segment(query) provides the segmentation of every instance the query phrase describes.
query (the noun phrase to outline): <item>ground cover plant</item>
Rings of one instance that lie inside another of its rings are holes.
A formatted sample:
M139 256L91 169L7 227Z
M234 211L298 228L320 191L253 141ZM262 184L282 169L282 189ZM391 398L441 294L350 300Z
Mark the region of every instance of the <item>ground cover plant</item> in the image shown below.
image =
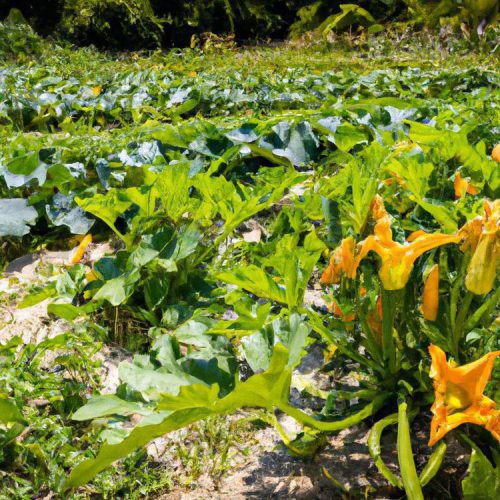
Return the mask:
M228 431L223 417L244 411L275 427L292 456L309 457L321 449L326 436L360 424L370 428L367 448L392 497L424 498L443 493L441 466L454 442L469 451L445 494L451 497L498 496L500 414L495 402L498 398L498 330L499 192L498 73L490 52L420 34L413 41L401 35L398 53L389 34L347 35L331 46L236 49L213 38L204 49L112 56L92 50L60 47L31 33L23 48L7 54L0 71L0 266L42 248L73 250L65 265L47 268L15 298L3 291L0 299L26 309L46 301L51 319L64 325L63 332L35 344L16 336L0 340L0 494L6 497L35 498L39 491L66 497L155 495L176 483L171 470L156 467L143 449L154 439L196 423L199 435L216 447L217 454L202 455L218 476L227 472L230 447L239 447L239 432ZM120 343L130 354L118 367L119 382L112 393L101 394L97 357L101 343ZM318 371L331 377L327 390L306 383L299 389L311 404L298 406L290 397L302 360L317 347L323 354ZM177 453L189 476L198 476L200 465L179 447ZM285 414L296 421L301 431L292 436L277 418ZM416 452L415 428L425 429L427 454ZM89 251L94 243L110 243L106 254L92 259ZM419 44L428 37L440 45L426 57ZM387 448L396 450L398 467L386 462ZM328 471L338 496L349 492ZM17 26L1 25L11 38ZM340 381L356 381L347 390Z

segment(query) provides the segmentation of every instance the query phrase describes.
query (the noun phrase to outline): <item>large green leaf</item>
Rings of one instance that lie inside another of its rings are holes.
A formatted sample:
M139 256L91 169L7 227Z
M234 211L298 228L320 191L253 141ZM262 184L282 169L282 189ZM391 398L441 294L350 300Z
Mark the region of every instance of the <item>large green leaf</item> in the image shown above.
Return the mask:
M313 131L310 122L304 121L294 124L287 121L281 121L272 127L272 132L264 136L257 144L248 144L248 148L255 153L269 158L273 161L273 157L286 158L292 165L299 166L305 165L317 158L319 142ZM266 155L266 150L272 153L272 156Z
M355 146L362 143L367 143L368 141L367 135L350 124L346 123L337 127L335 132L333 135L335 144L341 151L348 152Z
M39 163L39 157L37 151L28 151L13 157L7 164L8 171L14 174L19 175L29 176L38 167Z
M180 165L168 165L160 172L156 181L155 186L158 191L163 207L169 217L176 223L186 211L187 212L191 205L190 200L189 189L192 183L189 177L189 165L178 164Z
M292 164L298 166L305 165L316 158L319 144L318 140L312 130L311 125L307 122L301 122L291 130L288 141L283 147L272 149L275 155L289 159Z
M464 499L469 500L488 500L500 497L500 469L499 464L495 467L484 455L478 447L474 447L472 451L467 475L462 482L462 487Z
M18 198L13 198L11 199L0 199L0 236L15 236L19 237L28 234L30 230L29 226L34 224L38 215L36 209L28 205L28 201L26 199Z
M458 159L461 164L465 166L471 175L476 185L482 185L485 181L489 183L493 191L499 190L499 184L498 169L494 161L490 160L477 144L475 148L468 142L466 130L461 130L457 132L449 130L439 130L429 125L423 124L416 122L405 120L410 126L410 131L409 135L411 139L420 145L426 150L432 148L446 161L452 158Z
M146 400L156 399L162 393L170 392L177 394L181 385L188 385L197 381L192 377L175 375L168 373L164 373L149 367L142 367L132 363L124 362L119 365L119 372L120 380L128 385L132 389L141 393Z
M104 396L96 396L90 399L86 405L78 409L72 416L73 420L82 421L95 418L99 418L116 414L122 415L141 414L146 414L150 413L143 404L125 400L113 395L108 395Z
M21 423L25 423L25 421L22 414L18 408L13 401L0 397L0 423L9 423L14 422Z
M84 461L74 468L65 484L65 488L73 488L86 483L110 464L165 433L178 429L211 415L228 413L244 406L271 408L276 404L287 402L292 369L286 367L288 360L288 353L284 347L277 345L269 367L265 372L251 377L246 382L237 382L235 389L226 397L219 399L218 395L219 389L217 385L208 386L197 384L180 387L178 395L163 394L156 408L161 412L157 414L158 422L137 425L124 440L117 444L104 444L96 458ZM80 415L91 418L95 415L102 415L102 396L97 403L90 403L80 411Z
M452 202L446 204L438 200L427 198L426 196L430 188L430 179L435 167L431 163L421 162L417 156L402 157L398 160L392 158L387 165L387 169L404 180L404 186L409 192L409 198L431 214L444 229L450 232L456 231L457 225L455 211L455 207Z
M224 271L218 274L217 278L224 282L236 285L251 293L260 297L269 299L283 304L287 304L287 297L285 289L280 287L265 270L254 265L251 265L230 271Z
M256 333L248 332L253 334L242 338L242 347L244 354L246 360L254 371L260 371L268 368L273 350L275 344L281 344L285 346L289 352L289 365L293 367L297 365L300 361L305 352L304 349L311 328L301 315L297 313L291 313L288 317L282 318L276 318Z
M88 198L75 198L76 203L85 211L95 216L103 221L122 239L127 239L115 226L116 221L132 204L132 200L123 197L119 191L115 189L112 189L103 195L98 193Z
M94 301L105 300L109 301L111 305L116 306L124 302L132 294L135 289L135 284L140 280L140 274L138 270L135 270L107 281L103 285L93 297Z
M52 203L49 205L45 205L47 216L52 224L55 226L65 225L69 228L72 234L87 234L94 223L94 220L87 218L82 208L78 206L73 206L73 196L65 196L58 192L52 199Z
M333 15L327 18L320 27L324 35L325 35L332 30L341 30L353 24L360 24L364 26L369 26L375 23L375 20L371 14L365 9L355 4L340 4L341 12Z
M358 423L378 410L387 398L387 393L382 393L360 411L342 420L331 422L321 421L288 404L292 370L289 361L288 350L279 343L275 347L268 369L261 373L252 376L244 382L236 380L234 390L224 397L220 398L218 384L211 385L195 384L180 387L178 394L162 393L156 408L156 413L152 414L135 427L123 441L113 444L105 443L96 458L83 461L73 469L64 486L68 488L74 488L86 483L98 473L117 460L127 455L152 440L169 432L183 427L211 415L226 414L243 407L260 407L270 410L277 408L295 418L299 423L324 431L342 430ZM88 408L80 410L86 417L92 418L92 410ZM102 400L95 407L97 414L101 414Z

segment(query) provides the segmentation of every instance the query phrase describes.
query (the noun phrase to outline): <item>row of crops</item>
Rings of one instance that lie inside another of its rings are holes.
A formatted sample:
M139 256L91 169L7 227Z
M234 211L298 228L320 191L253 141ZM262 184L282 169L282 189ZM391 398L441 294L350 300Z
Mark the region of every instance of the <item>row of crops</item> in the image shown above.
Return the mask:
M25 308L49 298L48 312L81 329L105 327L117 312L135 320L145 334L132 362L122 362L117 395L94 395L71 415L75 421L95 421L104 426L101 450L72 468L60 491L85 484L109 466L155 438L211 416L231 414L244 407L288 414L305 429L300 437L284 436L285 442L296 455L312 454L323 435L365 422L370 425L369 450L378 469L392 487L417 500L439 471L450 440L459 439L473 454L461 489L468 499L497 488L494 461L499 457L500 414L495 405L494 362L498 354L497 289L499 206L498 74L484 69L376 69L359 73L346 68L316 71L305 68L221 71L216 68L174 69L157 66L105 76L69 76L38 65L0 68L0 235L2 239L2 264L43 244L53 248L80 241L71 265L56 271L20 303ZM352 391L329 391L320 412L291 405L289 395L295 369L314 344L325 351L324 371L355 372L360 385ZM26 431L22 400L7 392L1 404L6 410L0 420L16 437ZM415 465L411 439L415 423L426 426L431 449L425 462ZM399 471L387 467L380 452L382 432L395 428ZM111 240L117 251L90 263L84 254L90 242ZM309 291L320 287L325 307L305 300Z

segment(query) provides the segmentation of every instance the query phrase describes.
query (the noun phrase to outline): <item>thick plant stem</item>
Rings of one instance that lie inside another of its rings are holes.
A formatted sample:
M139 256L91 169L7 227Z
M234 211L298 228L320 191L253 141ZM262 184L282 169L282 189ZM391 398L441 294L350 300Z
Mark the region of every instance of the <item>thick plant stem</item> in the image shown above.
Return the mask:
M390 373L396 373L396 360L393 335L394 321L396 315L398 303L401 294L399 290L386 290L381 287L382 305L382 326L383 348L383 353L384 361L389 370Z
M492 310L497 305L500 298L500 288L497 288L493 293L474 313L470 315L465 323L464 327L466 331L472 330L481 319L488 311Z
M458 361L459 357L459 346L461 338L463 333L464 327L464 323L466 318L472 301L474 296L472 292L468 291L465 296L458 314L455 321L455 327L453 333L453 340L452 344L453 348L453 354Z
M455 324L457 316L457 311L459 298L461 287L464 281L467 267L470 260L470 254L466 253L463 257L456 277L453 286L451 290L450 299L450 317L452 332L455 330Z
M358 317L361 325L362 330L365 335L366 339L366 346L371 355L376 361L379 365L383 366L383 358L381 346L377 342L367 321L363 311L361 307L359 291L359 287L358 286L356 296L356 317Z

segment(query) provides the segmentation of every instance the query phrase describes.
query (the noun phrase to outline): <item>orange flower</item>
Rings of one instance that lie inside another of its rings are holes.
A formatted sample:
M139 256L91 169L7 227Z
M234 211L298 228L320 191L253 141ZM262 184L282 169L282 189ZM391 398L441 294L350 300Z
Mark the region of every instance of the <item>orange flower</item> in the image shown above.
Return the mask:
M410 243L419 237L426 234L426 232L422 230L417 230L413 232L406 238L406 241Z
M462 197L466 193L474 195L478 194L478 189L471 184L469 179L462 179L460 172L455 172L454 184L455 198L458 199Z
M86 250L88 246L92 241L92 236L93 235L89 234L83 238L72 257L69 264L73 265L78 264L84 255Z
M355 243L352 237L349 237L342 240L341 244L335 249L332 255L328 266L323 273L320 279L320 284L339 284L342 274L349 276L351 273L351 269L353 264Z
M406 183L405 182L398 174L394 172L390 172L391 177L381 182L386 185L393 185L395 181L396 182L403 187L405 187Z
M354 278L358 266L370 251L377 253L382 261L379 271L379 275L385 290L397 290L402 288L406 285L416 259L424 253L430 250L449 243L457 243L462 238L458 235L449 235L438 233L422 233L411 241L404 244L399 243L392 240L391 219L385 207L382 199L378 194L373 201L371 211L376 223L374 229L374 235L369 236L357 245L355 258L351 270L350 278Z
M500 144L498 144L493 148L491 156L494 161L499 162L500 162Z
M429 350L432 360L430 375L434 380L435 400L431 408L433 415L429 444L431 446L441 439L450 431L464 423L471 423L483 426L492 433L496 439L500 441L500 411L496 409L496 403L483 394L485 388L490 378L495 359L499 355L500 351L488 353L477 361L458 367L451 367L446 360L446 354L438 347L431 344Z
M334 299L330 305L328 307L329 312L333 314L335 316L346 322L350 322L354 321L355 317L354 313L351 313L346 315L342 310L335 299Z
M482 218L476 218L466 223L462 228L459 233L464 240L461 250L465 251L470 249L473 253L469 264L465 281L465 285L468 290L478 295L482 295L488 293L493 287L496 277L500 254L500 200L496 200L492 202L485 200L484 205L484 214Z
M434 264L426 278L424 285L422 304L422 312L425 319L429 321L435 321L437 317L439 306L439 268L438 264Z

